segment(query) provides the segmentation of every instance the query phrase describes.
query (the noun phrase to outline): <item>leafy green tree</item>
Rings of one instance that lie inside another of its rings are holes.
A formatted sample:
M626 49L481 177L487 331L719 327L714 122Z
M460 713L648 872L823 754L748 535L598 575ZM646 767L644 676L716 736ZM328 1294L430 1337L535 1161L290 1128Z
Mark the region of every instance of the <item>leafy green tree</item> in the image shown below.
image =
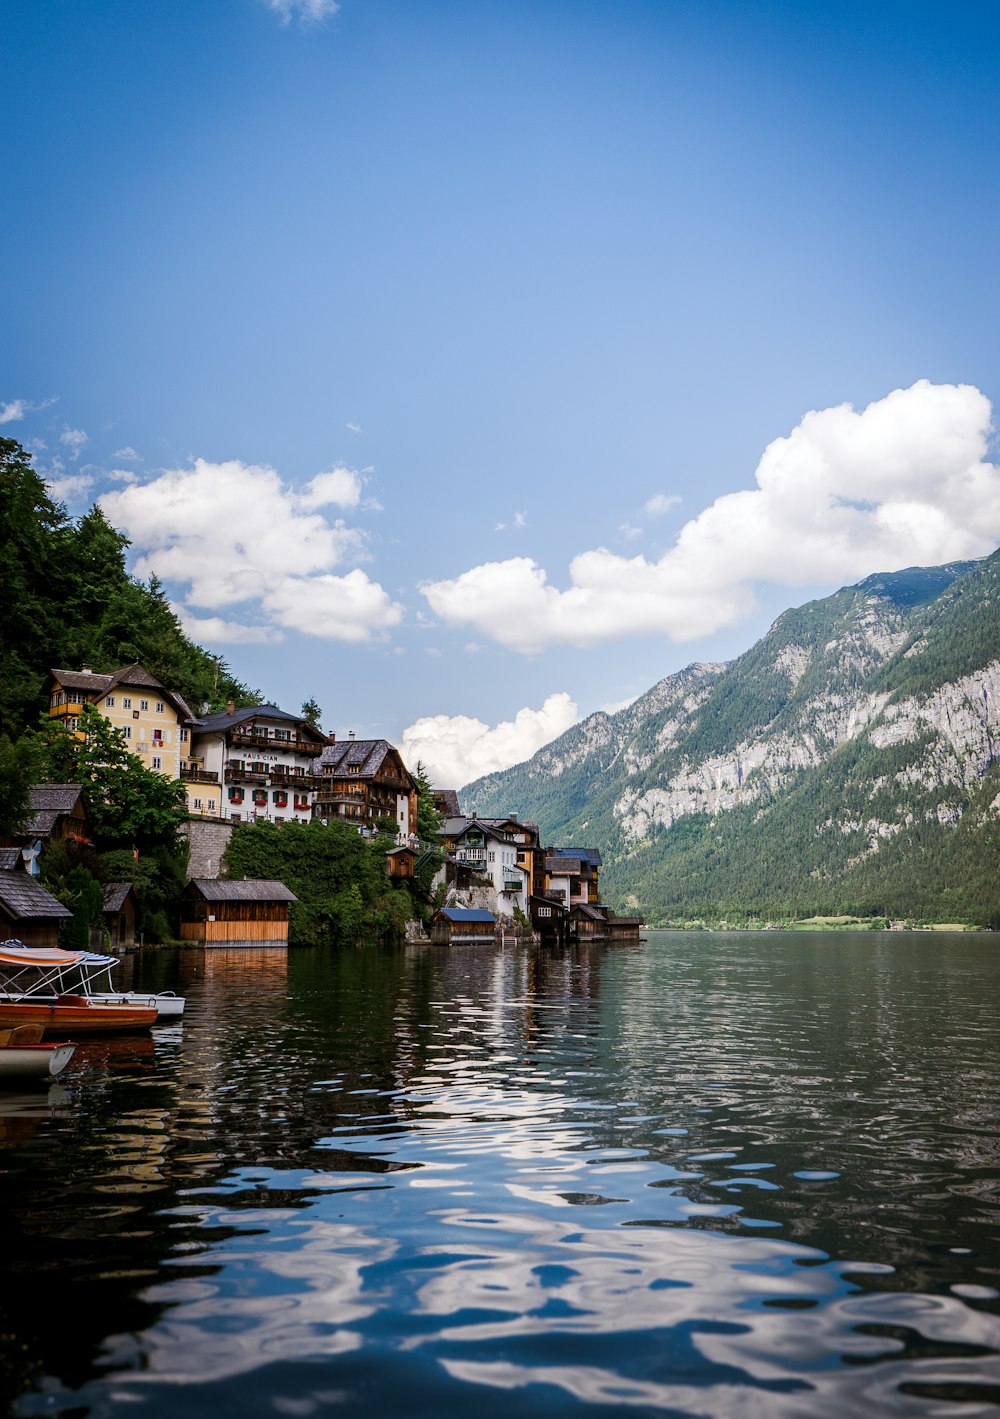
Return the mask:
M309 698L301 705L301 713L304 719L313 727L321 730L322 710L317 701L313 698Z
M38 778L40 755L36 742L29 738L14 742L5 734L0 736L0 837L16 836L22 832L29 810L30 787Z

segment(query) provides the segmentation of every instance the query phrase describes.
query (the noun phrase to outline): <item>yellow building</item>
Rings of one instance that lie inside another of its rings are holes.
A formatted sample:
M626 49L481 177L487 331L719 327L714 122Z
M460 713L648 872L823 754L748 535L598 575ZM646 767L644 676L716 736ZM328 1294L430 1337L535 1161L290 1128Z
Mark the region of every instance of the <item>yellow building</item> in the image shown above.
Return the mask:
M129 747L146 767L172 780L180 778L189 756L191 727L196 718L181 696L167 689L137 662L109 674L98 674L85 666L79 671L55 669L50 672L46 686L49 699L49 715L76 731L85 706L91 705L122 732Z

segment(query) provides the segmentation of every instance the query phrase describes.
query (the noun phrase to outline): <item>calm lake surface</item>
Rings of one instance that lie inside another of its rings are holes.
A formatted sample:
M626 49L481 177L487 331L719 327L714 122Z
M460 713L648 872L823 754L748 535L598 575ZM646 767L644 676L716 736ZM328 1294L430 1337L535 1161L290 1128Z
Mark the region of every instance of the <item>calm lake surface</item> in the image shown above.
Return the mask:
M422 1416L685 1415L772 1419L848 1416L997 1414L1000 1398L1000 937L915 934L650 934L639 948L565 950L418 947L394 952L165 951L126 958L121 981L184 992L186 1017L143 1038L82 1043L67 1072L47 1090L0 1094L0 1380L17 1416Z

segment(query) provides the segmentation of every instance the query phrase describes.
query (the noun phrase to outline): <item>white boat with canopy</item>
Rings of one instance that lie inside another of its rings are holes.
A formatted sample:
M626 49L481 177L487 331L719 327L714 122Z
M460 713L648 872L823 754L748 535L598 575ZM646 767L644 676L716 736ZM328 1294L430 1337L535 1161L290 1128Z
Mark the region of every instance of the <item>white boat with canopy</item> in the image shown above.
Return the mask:
M30 997L34 1001L54 1000L68 994L76 995L96 1004L111 1004L156 1009L158 1021L183 1016L185 999L171 991L149 992L114 989L111 973L120 963L117 957L53 947L31 947L15 938L0 943L0 1001L15 1001Z

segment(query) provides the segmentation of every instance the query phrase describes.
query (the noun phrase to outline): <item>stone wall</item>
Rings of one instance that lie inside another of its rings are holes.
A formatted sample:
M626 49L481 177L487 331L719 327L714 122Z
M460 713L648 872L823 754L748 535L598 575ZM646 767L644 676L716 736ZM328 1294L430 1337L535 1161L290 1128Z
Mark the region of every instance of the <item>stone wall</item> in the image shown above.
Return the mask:
M221 861L232 835L232 825L216 820L192 819L180 830L190 844L190 854L187 877L214 879L220 877Z

